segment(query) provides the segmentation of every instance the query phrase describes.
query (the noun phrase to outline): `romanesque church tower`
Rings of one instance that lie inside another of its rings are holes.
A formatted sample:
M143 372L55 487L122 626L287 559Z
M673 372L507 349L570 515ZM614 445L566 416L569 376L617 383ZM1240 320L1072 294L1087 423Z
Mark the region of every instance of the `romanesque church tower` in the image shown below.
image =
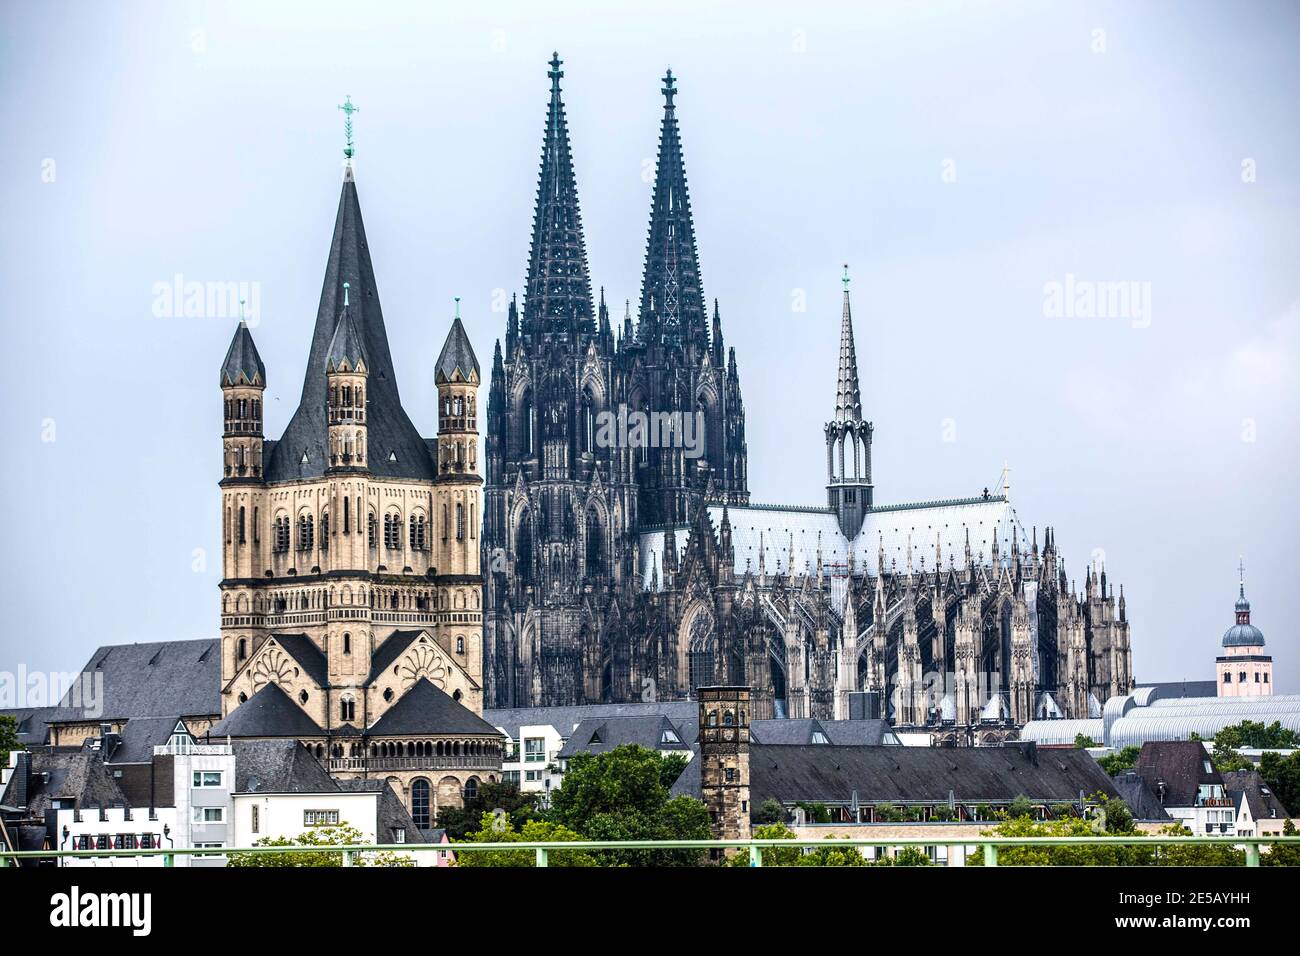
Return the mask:
M421 438L401 402L350 161L345 173L299 404L279 440L264 439L263 412L267 373L246 323L238 326L219 374L224 406L222 497L224 574L221 583L222 733L250 737L295 736L340 776L385 775L420 819L500 771L498 732L482 721L482 584L479 531L482 486L477 455L479 364L457 313L423 394L437 403L438 437Z

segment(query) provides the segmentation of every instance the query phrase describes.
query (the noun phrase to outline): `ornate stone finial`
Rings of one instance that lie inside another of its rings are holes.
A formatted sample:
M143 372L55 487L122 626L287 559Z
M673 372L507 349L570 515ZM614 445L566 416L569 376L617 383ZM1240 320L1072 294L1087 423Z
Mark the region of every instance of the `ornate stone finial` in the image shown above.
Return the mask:
M455 318L460 319L459 304L462 297L456 296L454 297L455 309Z
M663 79L664 85L662 92L666 100L666 108L670 109L674 107L673 98L675 95L675 81L672 74L671 68L668 68Z
M240 324L246 324L246 313L245 308L246 302L242 297L239 301L239 308Z
M557 94L560 88L559 83L560 79L564 76L564 72L560 68L562 62L558 56L558 52L553 52L553 56L549 64L551 68L548 72L548 76L552 82L552 91Z
M350 305L349 296L350 283L344 281L343 285L344 295L344 306L346 307Z
M344 154L347 165L350 165L355 152L353 137L352 114L359 111L359 107L352 104L349 95L345 97L345 103L337 107L345 113L344 131L345 135L345 143Z
M848 292L850 280L849 275L849 267L847 263L843 265L844 273L841 281L844 286L844 291Z

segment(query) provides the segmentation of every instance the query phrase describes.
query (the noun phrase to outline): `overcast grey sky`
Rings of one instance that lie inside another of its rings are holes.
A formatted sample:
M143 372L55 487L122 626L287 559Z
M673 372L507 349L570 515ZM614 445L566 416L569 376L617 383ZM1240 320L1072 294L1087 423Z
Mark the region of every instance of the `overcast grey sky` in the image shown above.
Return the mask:
M432 370L457 296L484 370L506 319L498 307L524 277L552 48L559 50L593 280L614 304L638 297L665 66L673 69L707 297L719 297L727 342L736 347L747 414L751 489L756 502L823 503L823 424L833 411L841 263L850 262L863 397L874 424L878 502L977 495L1011 462L1013 500L1025 525L1054 525L1072 577L1098 552L1127 595L1138 680L1207 679L1233 608L1238 554L1245 554L1248 593L1277 664L1279 690L1300 692L1296 550L1297 395L1300 378L1300 10L1296 2L900 4L556 3L411 5L6 2L0 37L4 324L4 599L0 668L77 669L98 644L218 635L220 412L217 372L233 328L232 316L158 317L155 285L174 281L257 283L259 348L268 369L267 435L279 436L298 398L339 190L344 94L355 101L359 191L405 405L424 435L436 430ZM1136 282L1151 295L1149 316L1055 317L1045 287L1073 282Z

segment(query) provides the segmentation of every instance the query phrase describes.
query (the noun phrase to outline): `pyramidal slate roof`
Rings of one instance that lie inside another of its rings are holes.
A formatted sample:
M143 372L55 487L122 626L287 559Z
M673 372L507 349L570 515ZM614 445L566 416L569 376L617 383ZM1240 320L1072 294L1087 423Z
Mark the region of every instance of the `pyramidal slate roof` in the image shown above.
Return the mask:
M236 329L221 369L221 386L242 385L251 385L266 386L266 374L265 369L246 322L241 320Z
M326 361L326 372L333 372L343 370L354 371L360 366L369 367L361 337L351 316L351 305L346 303L343 312L338 322L329 350Z
M280 439L268 445L265 479L269 482L321 477L328 463L327 381L326 374L328 356L343 309L343 282L349 283L350 315L369 365L367 412L369 467L375 477L432 480L437 472L427 445L402 408L361 213L356 184L349 171L343 183L299 405Z
M388 710L366 732L371 736L459 733L501 735L498 730L422 677Z
M225 737L246 738L321 736L325 732L276 684L267 684L213 727L208 734L209 738Z
M481 378L479 364L460 317L456 315L437 362L435 375L436 383L454 381L458 372L462 380L477 381Z

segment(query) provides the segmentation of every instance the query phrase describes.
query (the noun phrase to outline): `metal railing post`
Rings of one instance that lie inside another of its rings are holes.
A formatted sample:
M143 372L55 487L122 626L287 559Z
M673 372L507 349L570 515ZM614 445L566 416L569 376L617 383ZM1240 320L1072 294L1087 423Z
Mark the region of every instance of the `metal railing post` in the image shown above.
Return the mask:
M353 866L351 851L343 850L341 856L342 856L341 865L345 868Z
M1256 867L1260 866L1260 848L1258 844L1251 843L1245 846L1246 856L1246 866L1251 867Z
M170 853L165 853L163 856L163 866L166 868L170 868L174 866L174 854Z
M998 866L998 847L994 844L984 844L984 858L986 866L994 867Z
M749 847L750 867L759 867L763 866L761 849L757 845L751 844Z
M537 847L535 851L535 867L548 867L548 850L543 847Z

